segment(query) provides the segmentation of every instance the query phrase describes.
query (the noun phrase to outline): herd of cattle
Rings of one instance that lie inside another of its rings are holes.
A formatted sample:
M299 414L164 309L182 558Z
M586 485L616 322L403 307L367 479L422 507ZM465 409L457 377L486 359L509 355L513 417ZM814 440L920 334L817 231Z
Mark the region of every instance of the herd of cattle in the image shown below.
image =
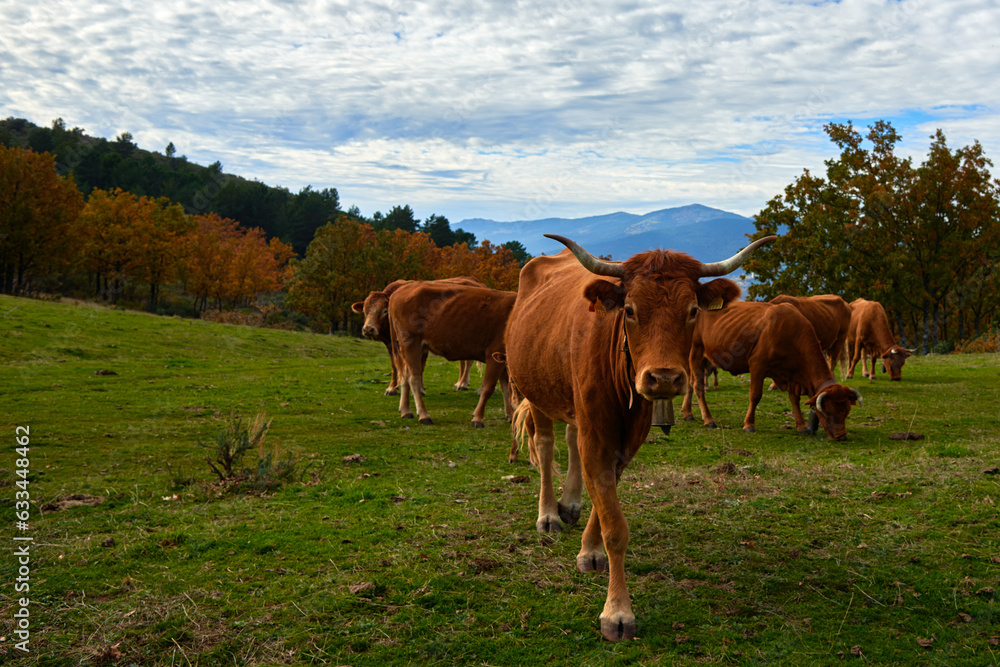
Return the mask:
M740 267L756 249L777 237L762 238L723 262L703 263L681 252L649 250L620 263L598 259L568 238L551 235L568 248L557 255L535 257L522 268L517 293L489 289L471 277L431 281L395 281L352 307L364 316L363 335L384 342L394 371L387 395L399 393L399 415L412 419L411 393L420 423L432 424L424 399L423 373L428 351L452 361L465 361L456 389L468 388L469 360L486 365L472 425L482 428L486 403L500 382L506 413L520 437L527 437L532 460L542 476L537 527L540 532L558 531L580 519L582 490L585 485L593 505L576 562L581 571L609 571L608 596L600 617L603 636L611 641L635 637L635 620L623 570L629 529L617 495L617 480L649 433L655 410L683 394L682 416L692 420L692 396L696 396L705 425L716 426L705 399L706 377L714 369L750 375L750 399L743 429L755 431L755 410L762 396L765 376L788 395L798 431L812 434L821 425L833 441L846 439L845 423L852 406L861 402L859 391L835 382L833 371L837 363L850 379L860 359L864 376L875 379L875 359L879 357L892 380L900 380L902 365L910 353L896 344L882 305L861 299L848 304L838 296L779 297L767 302L741 302L739 285L723 277ZM565 422L569 463L561 497L557 502L551 481L555 422ZM799 402L804 394L812 413L807 424Z

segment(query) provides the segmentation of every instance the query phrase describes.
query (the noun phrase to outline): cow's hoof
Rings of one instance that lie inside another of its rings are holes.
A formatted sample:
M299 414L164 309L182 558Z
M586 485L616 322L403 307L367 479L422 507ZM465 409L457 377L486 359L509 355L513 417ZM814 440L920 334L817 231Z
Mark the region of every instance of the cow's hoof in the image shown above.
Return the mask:
M567 506L560 502L558 504L559 515L564 524L569 525L569 526L574 525L578 522L581 515L581 507L580 503L572 503Z
M432 419L428 417L424 417L426 418L422 418L418 421L422 424L427 425L432 425L433 423Z
M453 387L455 391L466 391L470 388L467 386L462 386L456 385Z
M608 564L605 552L594 552L587 554L582 554L577 556L577 567L580 572L604 572L608 570Z
M742 429L747 433L756 433L756 430L754 426L746 426Z
M695 421L695 417L692 415L687 415L683 417L683 420L687 422L694 421Z
M561 522L558 517L550 516L546 516L544 517L540 517L536 523L536 530L540 533L553 533L562 531L562 527Z
M480 421L472 421L472 426L475 428L483 428L485 427L484 422Z
M413 413L408 413L406 414L402 414L401 417L403 419L411 419L415 418Z
M509 456L509 463L517 463L519 459L517 455L513 455Z
M715 422L711 422L707 424L705 424L706 427L710 429L714 429L718 428L717 424Z
M798 432L803 435L814 435L815 433L816 432L808 428L804 428L802 429L798 429Z
M384 393L385 396L395 396L399 393L397 388L388 388Z
M607 618L602 615L601 620L601 629L603 637L607 640L613 642L623 640L630 640L634 639L635 633L635 619L631 614L619 613Z

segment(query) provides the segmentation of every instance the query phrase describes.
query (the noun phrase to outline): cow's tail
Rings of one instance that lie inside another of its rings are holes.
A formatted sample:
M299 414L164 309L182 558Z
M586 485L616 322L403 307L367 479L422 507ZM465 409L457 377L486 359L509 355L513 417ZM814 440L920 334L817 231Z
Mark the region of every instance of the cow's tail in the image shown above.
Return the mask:
M514 410L511 422L513 441L511 457L513 461L517 450L523 449L525 442L527 442L530 463L537 468L537 452L534 440L535 427L531 413L531 406L530 402L522 398Z

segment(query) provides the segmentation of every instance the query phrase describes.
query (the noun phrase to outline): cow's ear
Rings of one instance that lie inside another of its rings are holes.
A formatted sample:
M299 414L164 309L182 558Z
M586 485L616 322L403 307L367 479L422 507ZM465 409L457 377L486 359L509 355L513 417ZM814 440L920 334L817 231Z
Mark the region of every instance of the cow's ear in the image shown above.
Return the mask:
M584 296L590 303L589 311L594 312L600 312L613 309L622 306L624 302L624 291L618 283L614 283L603 279L597 279L588 284L584 291Z
M353 303L351 307L353 312L360 314L363 314L364 310L364 302L357 302Z
M738 285L731 280L722 278L699 284L697 291L699 306L708 310L717 310L722 308L726 304L732 301L739 299L741 291Z

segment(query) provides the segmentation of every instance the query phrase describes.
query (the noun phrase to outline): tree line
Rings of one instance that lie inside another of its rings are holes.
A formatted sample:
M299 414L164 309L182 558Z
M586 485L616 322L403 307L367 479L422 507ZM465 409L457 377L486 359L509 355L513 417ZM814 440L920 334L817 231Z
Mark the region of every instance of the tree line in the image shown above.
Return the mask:
M398 206L367 221L355 210L336 214L314 232L300 258L291 243L213 212L191 214L169 198L140 195L121 189L92 188L85 198L72 173L61 175L55 155L0 145L0 291L11 294L66 293L163 312L198 315L206 311L253 307L262 295L273 294L326 331L357 328L357 318L350 315L350 304L398 278L418 279L474 275L490 287L515 290L520 266L528 257L518 243L498 247L459 230L452 232L446 218L433 216L420 225L409 206Z
M748 291L748 298L770 298L781 293L796 295L835 293L850 301L859 297L880 301L885 307L905 346L920 346L924 352L948 350L954 342L977 336L1000 325L1000 182L990 176L991 163L979 143L952 150L941 130L934 133L926 160L918 165L894 152L901 138L889 122L877 121L863 134L850 123L825 125L826 133L841 152L838 157L826 161L824 177L806 171L756 215L754 239L775 233L781 236L766 252L756 253L743 268L756 279Z

